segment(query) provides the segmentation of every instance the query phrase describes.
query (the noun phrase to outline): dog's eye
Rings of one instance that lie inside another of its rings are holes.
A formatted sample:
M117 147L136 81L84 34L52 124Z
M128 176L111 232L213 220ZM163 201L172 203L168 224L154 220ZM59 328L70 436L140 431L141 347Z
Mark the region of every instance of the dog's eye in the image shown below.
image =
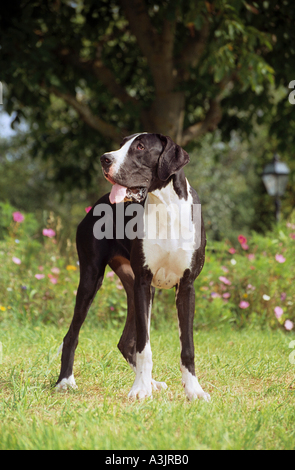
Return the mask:
M144 150L144 148L143 144L139 143L137 146L137 149L140 150Z

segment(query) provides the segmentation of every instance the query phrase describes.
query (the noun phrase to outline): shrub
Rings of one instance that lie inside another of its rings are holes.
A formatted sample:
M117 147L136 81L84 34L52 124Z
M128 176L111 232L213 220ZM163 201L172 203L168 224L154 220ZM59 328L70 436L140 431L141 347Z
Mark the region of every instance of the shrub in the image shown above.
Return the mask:
M223 324L229 324L236 328L240 328L244 326L280 328L286 331L292 330L295 322L294 262L295 256L295 212L292 220L275 228L273 232L265 236L254 233L247 239L241 234L233 247L229 241L208 243L205 267L195 284L196 292L196 308L195 323L196 327L216 327ZM32 214L14 215L20 213L7 204L0 204L0 209L4 215L1 222L3 230L0 245L1 276L0 281L0 321L28 321L34 324L71 322L79 279L79 266L74 244L68 239L66 251L62 253L57 240L60 222L51 214L46 227L39 226ZM110 322L115 325L124 322L126 315L126 297L125 292L118 278L108 269L101 289L94 302L89 314L92 321L102 325ZM156 291L153 312L154 327L176 315L174 291Z

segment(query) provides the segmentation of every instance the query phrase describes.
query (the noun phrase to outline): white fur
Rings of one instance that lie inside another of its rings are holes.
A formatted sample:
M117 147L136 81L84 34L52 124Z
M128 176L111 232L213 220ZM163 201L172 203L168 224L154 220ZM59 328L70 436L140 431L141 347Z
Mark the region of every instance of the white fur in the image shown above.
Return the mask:
M129 363L132 369L136 375L134 383L128 395L129 398L137 398L141 399L152 395L152 390L157 391L168 388L165 382L159 382L152 379L152 354L151 349L149 341L142 352L136 354L136 367ZM150 335L150 325L152 302L151 300L149 305L148 320L148 335Z
M188 200L180 199L174 190L172 181L163 189L149 193L145 205L145 216L144 221L145 237L143 241L143 250L145 258L145 263L153 274L152 285L159 288L168 289L178 284L185 270L190 267L193 254L195 250L195 229L190 219L191 208L193 203L192 197L189 191L189 185L187 181ZM160 212L159 223L155 225L155 213L157 206L160 211L164 208L163 213ZM165 212L165 208L171 209Z
M152 354L151 349L149 341L141 353L136 353L136 375L134 383L128 395L129 398L137 398L142 399L147 397L152 396L152 365L153 367L152 358Z
M110 171L109 174L111 177L115 176L122 166L123 165L124 167L124 162L126 158L129 149L134 140L141 134L136 134L133 138L127 141L121 148L116 151L108 152L104 154L106 155L110 155L115 158Z
M207 402L211 401L210 400L210 396L208 393L204 392L198 381L197 377L191 374L186 367L181 364L180 366L182 374L182 383L185 389L185 394L186 392L187 398L191 401L197 399L195 398L203 399Z
M56 391L65 391L70 387L74 389L76 389L78 388L75 382L74 375L72 374L69 378L65 378L60 381L56 386Z

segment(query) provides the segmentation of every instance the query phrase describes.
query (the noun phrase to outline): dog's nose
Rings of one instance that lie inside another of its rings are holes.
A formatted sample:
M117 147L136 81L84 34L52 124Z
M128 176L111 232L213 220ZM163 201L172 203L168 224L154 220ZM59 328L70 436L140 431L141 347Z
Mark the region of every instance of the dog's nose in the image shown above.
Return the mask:
M100 157L101 165L102 163L103 167L107 167L111 165L112 164L114 159L113 158L111 154L105 154Z

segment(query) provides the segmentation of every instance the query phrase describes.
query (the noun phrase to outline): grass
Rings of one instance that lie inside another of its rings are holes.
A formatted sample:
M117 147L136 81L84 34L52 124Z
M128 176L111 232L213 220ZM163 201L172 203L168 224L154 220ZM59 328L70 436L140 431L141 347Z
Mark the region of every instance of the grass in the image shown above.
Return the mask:
M289 344L295 335L277 331L246 328L238 331L225 327L208 331L195 331L197 375L203 388L211 394L211 404L200 401L188 402L182 388L179 367L179 344L176 326L166 325L152 331L152 343L155 379L167 381L168 390L154 393L154 397L145 401L130 402L126 397L135 377L116 348L121 330L114 328L93 328L87 322L81 333L75 364L75 376L79 389L58 394L52 388L58 375L60 358L55 355L65 331L53 325L32 326L29 322L22 325L3 324L0 334L2 345L2 363L0 369L0 449L149 449L153 450L222 449L295 449L295 406L294 399L295 385L294 366L289 361Z

